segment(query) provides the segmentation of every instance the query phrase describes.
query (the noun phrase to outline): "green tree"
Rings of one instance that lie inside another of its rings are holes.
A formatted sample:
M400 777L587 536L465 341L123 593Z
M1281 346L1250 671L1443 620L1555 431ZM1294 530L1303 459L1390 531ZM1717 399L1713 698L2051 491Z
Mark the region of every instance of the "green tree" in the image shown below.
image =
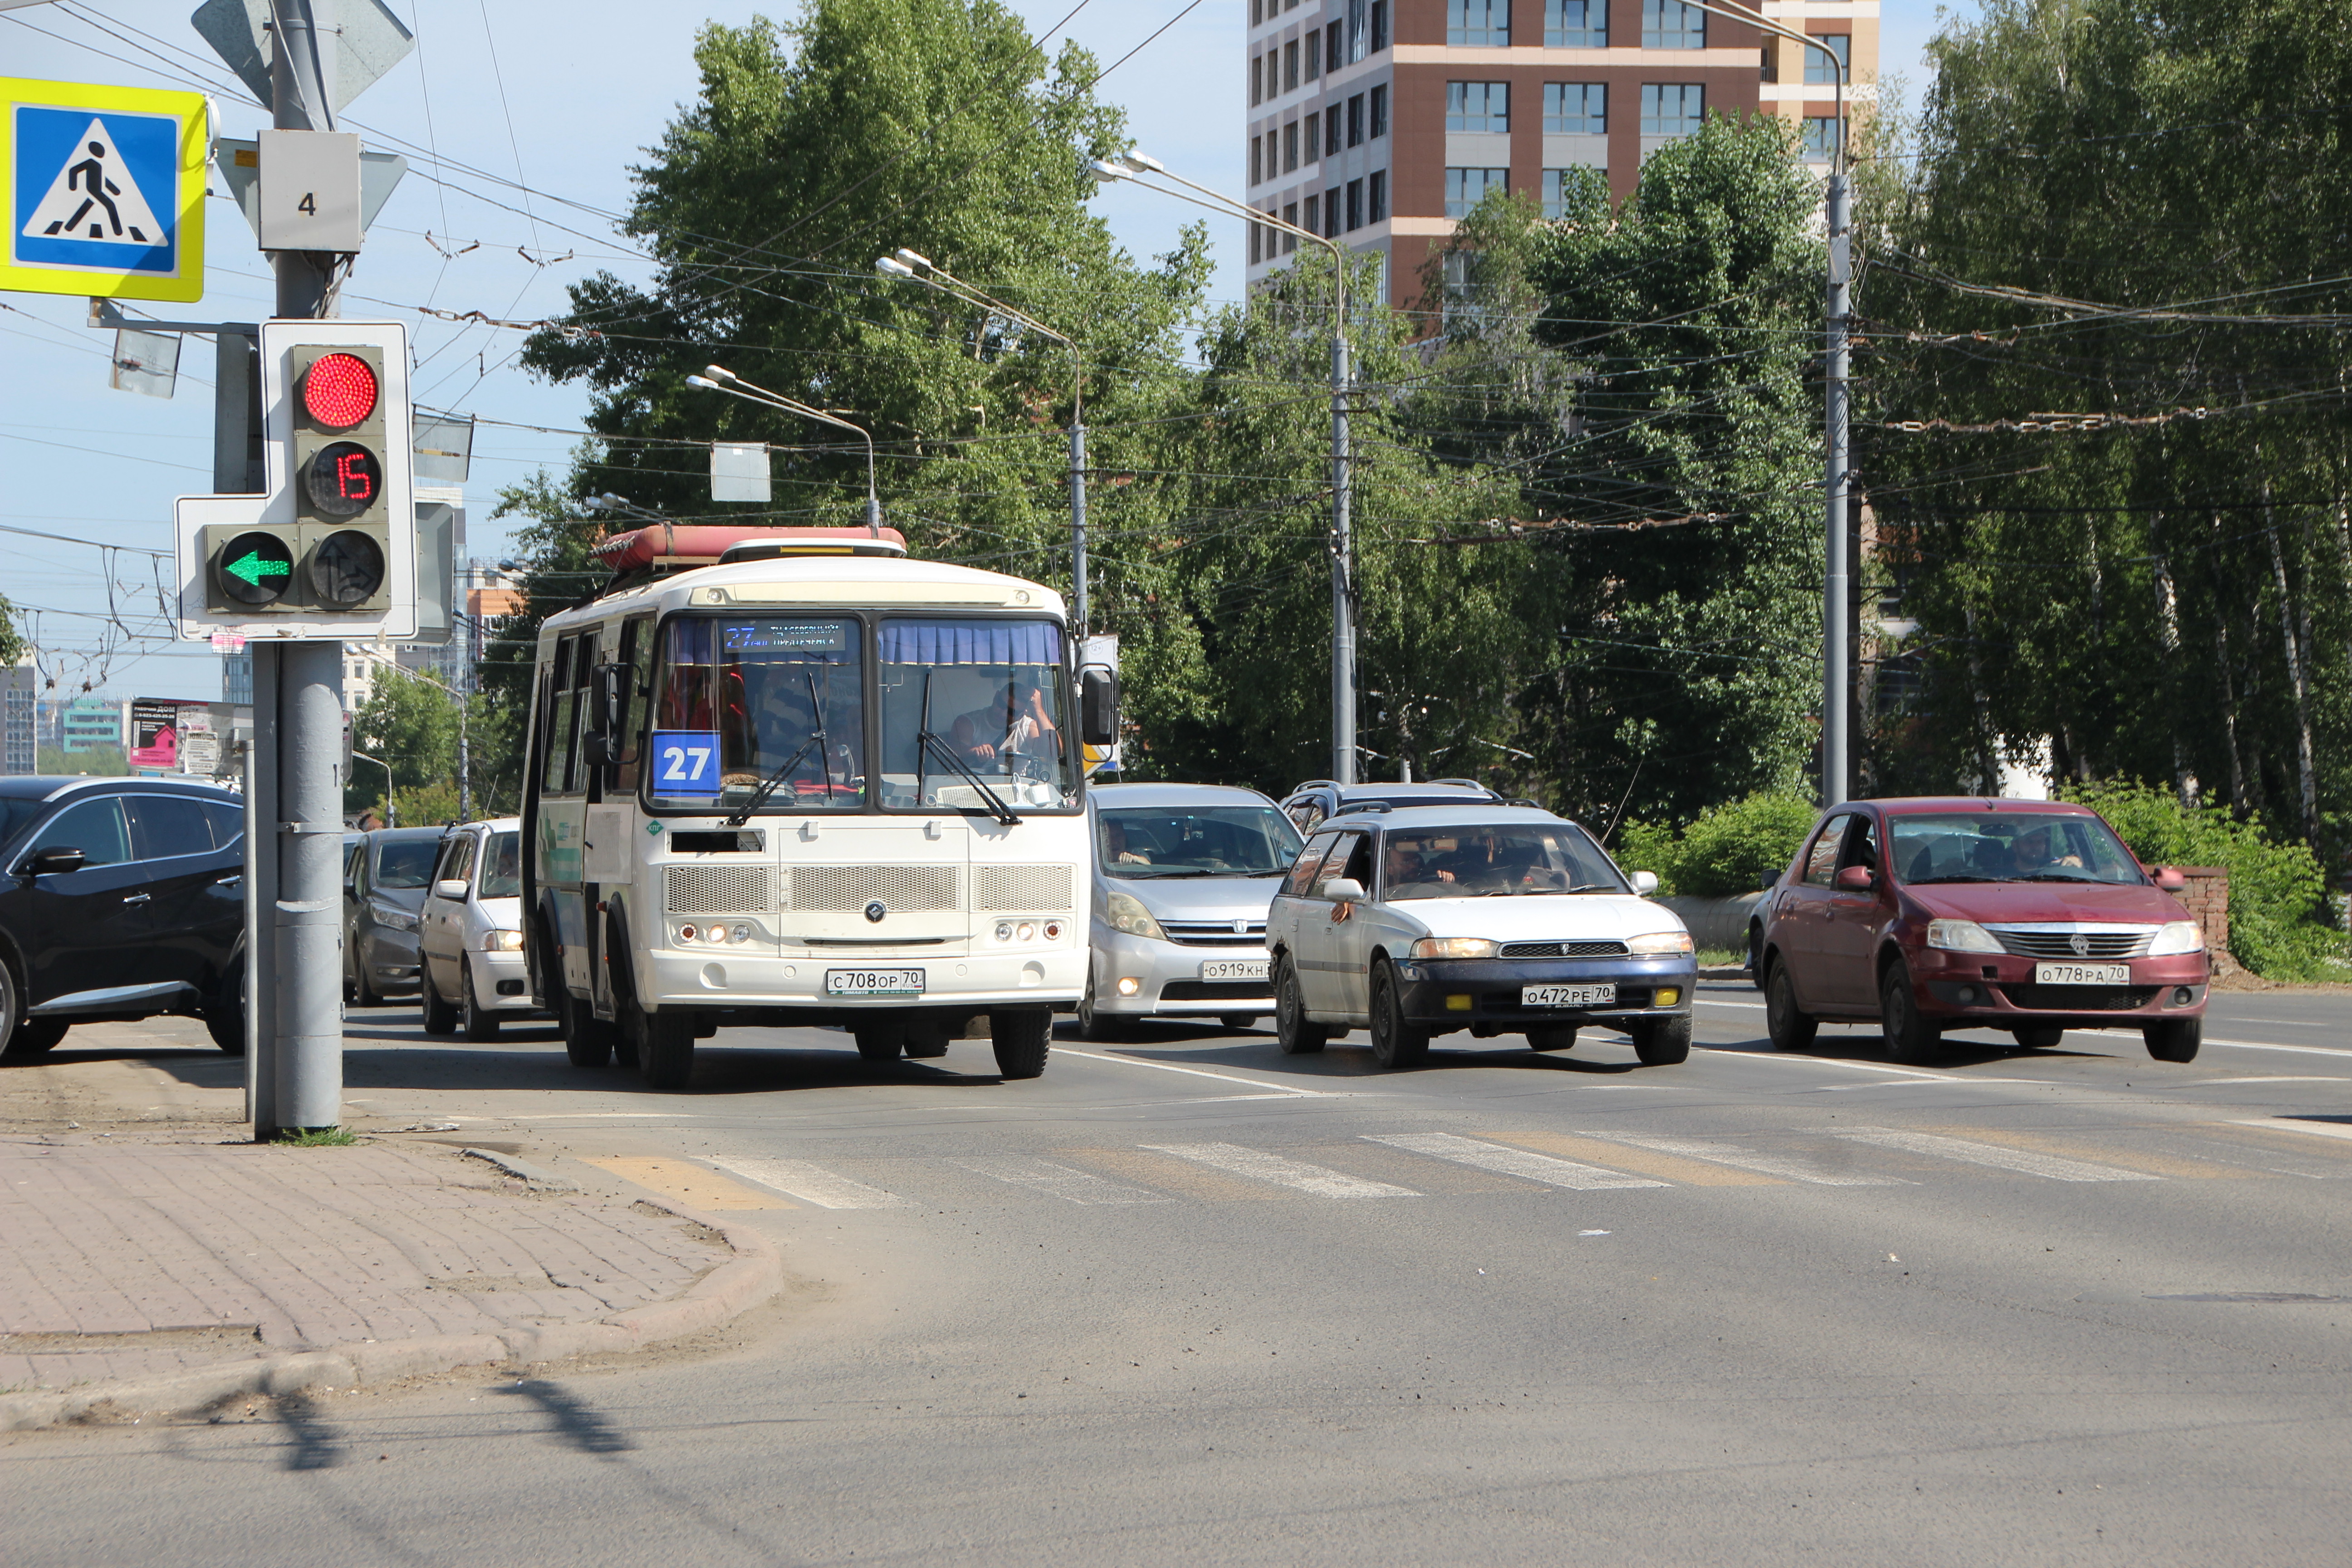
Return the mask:
M378 673L370 697L352 719L352 749L381 760L388 766L391 787L396 794L450 784L456 771L459 713L446 691L425 680L386 666ZM387 768L355 761L346 785L345 811L353 812L382 805Z

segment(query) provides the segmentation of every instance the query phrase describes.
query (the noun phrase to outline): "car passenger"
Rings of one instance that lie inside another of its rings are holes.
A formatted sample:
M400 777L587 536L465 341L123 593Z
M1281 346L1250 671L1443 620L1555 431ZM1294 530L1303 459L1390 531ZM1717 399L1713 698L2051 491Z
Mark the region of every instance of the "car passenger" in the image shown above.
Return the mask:
M1129 847L1125 827L1116 817L1105 817L1103 821L1103 846L1106 860L1112 864L1150 865L1153 863L1150 855Z
M2019 836L2011 846L2011 873L2019 877L2030 877L2047 870L2061 868L2081 868L2084 863L2079 854L2059 852L2053 842L2051 829L2047 826L2035 827Z

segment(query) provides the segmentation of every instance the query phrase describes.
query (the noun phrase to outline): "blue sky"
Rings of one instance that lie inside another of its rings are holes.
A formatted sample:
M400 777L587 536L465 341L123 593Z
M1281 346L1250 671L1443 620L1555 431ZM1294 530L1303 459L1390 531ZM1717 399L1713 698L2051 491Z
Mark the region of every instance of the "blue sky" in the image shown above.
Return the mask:
M495 558L505 542L487 518L495 491L544 467L562 473L576 438L582 395L535 382L513 365L520 331L419 316L415 307L528 322L562 309L564 284L599 268L643 277L642 262L603 216L625 207L628 169L696 88L690 48L698 24L789 13L793 0L625 3L622 0L389 0L417 32L421 47L350 107L351 129L394 134L483 170L436 184L415 168L379 217L345 293L344 314L406 320L417 342L419 401L508 423L478 426L469 493L473 553ZM23 608L61 696L89 684L110 694L217 698L217 659L205 646L165 642L153 552L170 550L173 497L210 489L210 340L185 341L178 395L168 402L108 389L109 333L89 330L79 299L0 293L0 526L65 535L74 543L0 532L0 593ZM1126 107L1139 145L1202 183L1240 189L1240 0L1089 0L1066 29L1108 64L1176 20L1101 84L1101 95ZM226 88L231 79L188 25L191 0L71 0L0 13L0 73L36 79L176 88ZM269 310L268 271L236 207L215 197L207 211L208 291L201 304L150 308L182 319L254 319ZM1163 252L1197 210L1129 187L1102 195L1099 208L1134 255ZM1907 75L1913 101L1926 78L1917 56L1937 18L1927 0L1885 0L1884 68ZM1221 299L1239 293L1239 223L1213 226ZM216 100L222 133L246 137L267 121L262 110L225 89ZM1079 0L1012 0L1034 29L1057 23Z

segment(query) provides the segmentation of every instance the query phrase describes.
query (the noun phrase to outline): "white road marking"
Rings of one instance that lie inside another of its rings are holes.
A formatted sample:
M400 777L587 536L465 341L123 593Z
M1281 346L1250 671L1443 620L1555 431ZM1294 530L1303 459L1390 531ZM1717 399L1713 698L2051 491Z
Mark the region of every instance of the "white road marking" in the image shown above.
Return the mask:
M1228 1143L1212 1142L1171 1145L1144 1145L1140 1147L1247 1177L1331 1198L1360 1198L1423 1195L1411 1189L1352 1176L1333 1170Z
M1114 1182L1084 1171L1038 1159L1015 1156L981 1156L950 1159L947 1163L991 1178L1078 1204L1090 1205L1163 1203L1174 1201L1167 1196Z
M1120 1055L1077 1050L1055 1044L1055 1054L1076 1057L1105 1062L1202 1077L1273 1091L1284 1096L1311 1098L1339 1098L1330 1092L1307 1089L1269 1081L1240 1077L1236 1075Z
M1794 1054L1768 1053L1707 1046L1699 1041L1697 1047L1738 1059L1768 1061L1788 1065L1810 1065L1883 1073L1942 1084L2026 1083L2044 1081L2018 1079L1969 1076L1949 1072L1933 1072L1800 1053Z
M1863 1175L1824 1169L1820 1163L1797 1156L1752 1152L1731 1144L1706 1139L1583 1131L1578 1135L1626 1144L1810 1184L1845 1186L1915 1184L1898 1178Z
M2336 1048L2219 1038L2207 1036L2202 1042L2204 1046L2352 1058L2352 1048ZM1766 1004L1722 1001L1698 996L1694 998L1694 1005L1763 1011ZM2108 1028L2069 1030L2069 1032L2118 1038L2138 1038L2137 1030ZM1821 1026L1873 1027L1866 1020L1823 1020ZM2003 1032L1991 1025L1969 1026L1997 1033Z
M1365 1135L1366 1140L1451 1162L1564 1188L1585 1190L1665 1187L1668 1184L1527 1151L1444 1133Z
M1833 1134L1853 1141L1940 1158L1983 1165L2059 1181L2085 1182L2157 1181L2162 1179L2142 1173L1936 1134L1895 1130L1862 1129Z
M820 1207L831 1209L877 1209L913 1207L907 1199L801 1160L746 1157L709 1158L707 1163L725 1171L792 1195Z
M2333 1138L2352 1140L2352 1125L2340 1123L2301 1121L2294 1118L2276 1118L2253 1120L2237 1120L2233 1124L2262 1128L2265 1130L2292 1131Z

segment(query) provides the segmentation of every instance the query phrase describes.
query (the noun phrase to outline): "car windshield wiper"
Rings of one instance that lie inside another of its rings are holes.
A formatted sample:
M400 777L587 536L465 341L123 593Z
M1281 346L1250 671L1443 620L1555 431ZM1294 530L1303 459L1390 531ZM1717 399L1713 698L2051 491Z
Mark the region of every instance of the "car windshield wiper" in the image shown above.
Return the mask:
M813 749L816 750L823 769L828 805L833 795L824 705L818 697L812 671L803 670L808 685L814 726L807 741L765 778L744 806L736 815L724 820L727 826L743 826Z
M2011 879L2012 880L2034 882L2067 882L2107 884L2106 879L2094 876L2045 871Z
M1017 825L1021 820L996 794L953 750L948 743L930 731L929 722L931 689L931 672L926 671L920 726L918 736L919 756L935 755L979 792L987 803L987 809L992 817L1006 826ZM921 788L928 773L919 770L918 804L921 799Z
M1999 879L1993 878L1972 874L1946 874L1932 877L1906 879L1908 885L1915 886L1943 883L1989 883Z

